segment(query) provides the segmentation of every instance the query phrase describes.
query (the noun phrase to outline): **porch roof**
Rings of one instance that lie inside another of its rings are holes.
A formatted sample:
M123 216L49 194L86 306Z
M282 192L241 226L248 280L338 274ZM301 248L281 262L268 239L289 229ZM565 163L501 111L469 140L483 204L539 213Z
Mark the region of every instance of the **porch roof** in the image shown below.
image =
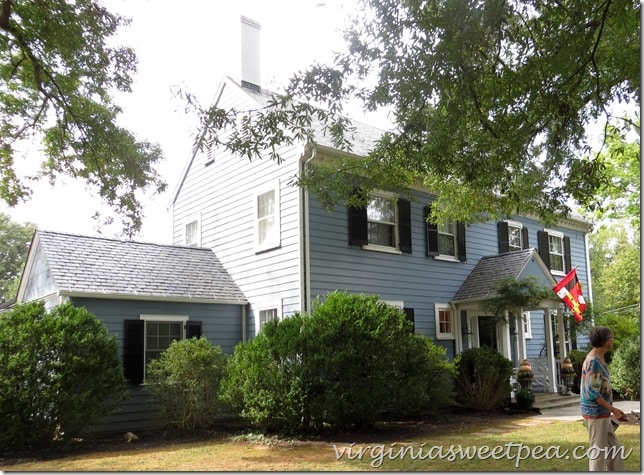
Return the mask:
M482 257L472 270L452 299L452 303L463 303L483 300L496 296L498 283L507 278L523 278L531 275L537 277L543 285L554 287L556 283L549 270L540 257L536 249L532 248L523 250Z

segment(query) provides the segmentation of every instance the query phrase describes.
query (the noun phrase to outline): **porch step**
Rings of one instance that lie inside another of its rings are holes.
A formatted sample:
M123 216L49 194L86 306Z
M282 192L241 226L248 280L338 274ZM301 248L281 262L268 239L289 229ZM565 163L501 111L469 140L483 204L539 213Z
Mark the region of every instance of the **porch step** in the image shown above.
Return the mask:
M557 393L535 393L535 399L533 407L541 409L549 409L563 407L579 406L580 402L580 396L576 394L568 395L564 395Z

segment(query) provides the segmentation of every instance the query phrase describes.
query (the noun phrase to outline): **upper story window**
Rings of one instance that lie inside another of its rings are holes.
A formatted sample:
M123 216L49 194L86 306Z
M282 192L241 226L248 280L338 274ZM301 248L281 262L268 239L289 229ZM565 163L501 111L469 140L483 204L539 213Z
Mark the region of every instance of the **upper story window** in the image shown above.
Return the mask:
M190 246L197 246L197 247L201 245L200 226L200 219L196 218L189 221L185 224L184 233L184 244Z
M366 249L388 252L411 253L411 207L409 201L388 193L381 192L374 195L366 208L349 207L349 240L351 245L359 245Z
M553 274L560 275L565 275L571 268L570 238L566 236L561 232L553 230L546 229L538 232L539 248L539 252L540 256L544 262L549 268Z
M279 181L269 188L261 190L255 197L256 235L256 251L262 251L280 246L280 211L279 188Z
M528 229L521 223L513 221L502 221L497 223L498 229L498 239L499 253L503 253L521 250L529 248L528 235Z
M427 248L426 255L439 259L462 262L466 261L466 251L465 228L463 223L447 220L434 224L429 221L431 210L431 206L426 206L425 211Z
M455 339L455 328L452 309L449 304L435 303L435 314L436 336L437 339Z

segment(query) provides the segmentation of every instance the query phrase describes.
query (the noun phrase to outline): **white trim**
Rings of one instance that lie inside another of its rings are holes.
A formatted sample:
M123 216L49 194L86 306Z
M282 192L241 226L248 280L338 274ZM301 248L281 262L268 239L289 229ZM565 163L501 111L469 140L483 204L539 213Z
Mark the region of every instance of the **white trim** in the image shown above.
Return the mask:
M177 322L181 322L185 324L189 319L189 315L179 315L157 314L140 314L140 320L153 321Z
M256 329L255 333L258 334L261 330L261 324L260 313L264 311L276 310L276 317L275 317L278 321L282 319L282 307L280 301L275 301L277 302L268 303L257 307L256 316L255 321L256 319Z
M398 197L396 194L389 192L377 190L373 192L371 203L376 197L390 200L393 204L394 219L393 222L380 222L386 225L393 225L394 229L393 237L394 245L390 246L369 243L360 247L364 250L397 254L402 254L400 247L400 236L399 232L400 226L400 220L397 203ZM372 222L377 223L381 221L370 221L368 213L368 205L367 207L367 223ZM367 238L369 241L369 234L367 231Z
M395 308L399 310L403 310L404 306L404 301L383 300L382 300L379 300L379 302L386 304Z
M510 251L516 250L520 250L524 249L525 244L523 241L523 236L522 231L524 227L523 223L517 221L511 220L505 220L508 226L508 237L507 235L508 243L508 247ZM516 246L512 246L510 239L510 227L518 228L520 232L519 231L519 236L520 244L519 249L516 249Z
M254 235L255 249L256 253L261 252L280 247L281 245L281 219L280 180L275 180L269 185L263 187L256 190L253 196ZM274 228L263 243L259 243L259 213L258 200L260 196L272 192L273 192L274 200L274 212L273 216L274 224Z
M522 331L524 338L528 339L532 339L531 316L531 311L523 311L521 315L521 321Z
M558 270L552 269L552 259L550 259L551 262L550 267L550 271L553 275L560 276L566 276L566 255L564 241L565 234L563 232L554 230L552 229L544 228L544 232L548 233L548 240L550 236L557 237L561 239L562 257L562 264L563 270ZM552 254L550 251L550 247L548 242L548 252L551 257Z
M435 327L436 339L441 340L456 340L455 329L456 331L455 324L456 324L455 313L453 306L448 303L435 303L434 305L435 309L434 313L435 317ZM440 320L439 316L441 311L448 311L450 316L450 320L451 332L440 332Z

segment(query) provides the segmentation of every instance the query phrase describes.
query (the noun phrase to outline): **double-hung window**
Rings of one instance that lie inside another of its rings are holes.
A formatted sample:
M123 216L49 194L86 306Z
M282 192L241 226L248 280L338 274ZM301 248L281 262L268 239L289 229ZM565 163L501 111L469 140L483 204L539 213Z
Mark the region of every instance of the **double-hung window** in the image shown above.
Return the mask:
M125 375L130 384L139 384L145 381L145 369L149 362L157 358L170 346L173 341L188 338L201 336L201 322L192 320L186 315L160 315L142 314L138 320L124 320L124 354L123 362Z
M259 330L261 331L265 324L271 321L278 320L279 316L278 315L278 310L276 306L272 308L260 309L259 312Z
M260 190L255 196L255 220L256 251L259 252L280 246L280 210L279 187L279 182L275 182L271 187Z
M374 194L366 207L348 207L349 221L349 245L359 245L364 249L397 253L412 253L411 230L411 206L409 201L390 193L380 192Z
M529 248L528 235L528 230L522 223L514 221L500 221L498 224L498 239L499 253L503 253L522 250Z
M540 256L545 263L554 275L565 275L571 268L571 259L570 238L559 231L548 229L542 231L538 231L539 251Z
M434 224L431 220L431 205L425 208L426 236L426 255L432 256L436 259L451 261L462 262L466 261L466 249L465 226L463 223L449 220L444 220Z
M184 231L184 244L190 246L197 246L197 247L201 245L200 225L200 221L199 216L191 219L185 224Z
M455 339L455 332L453 314L451 306L449 304L435 303L435 314L436 336L437 339Z

